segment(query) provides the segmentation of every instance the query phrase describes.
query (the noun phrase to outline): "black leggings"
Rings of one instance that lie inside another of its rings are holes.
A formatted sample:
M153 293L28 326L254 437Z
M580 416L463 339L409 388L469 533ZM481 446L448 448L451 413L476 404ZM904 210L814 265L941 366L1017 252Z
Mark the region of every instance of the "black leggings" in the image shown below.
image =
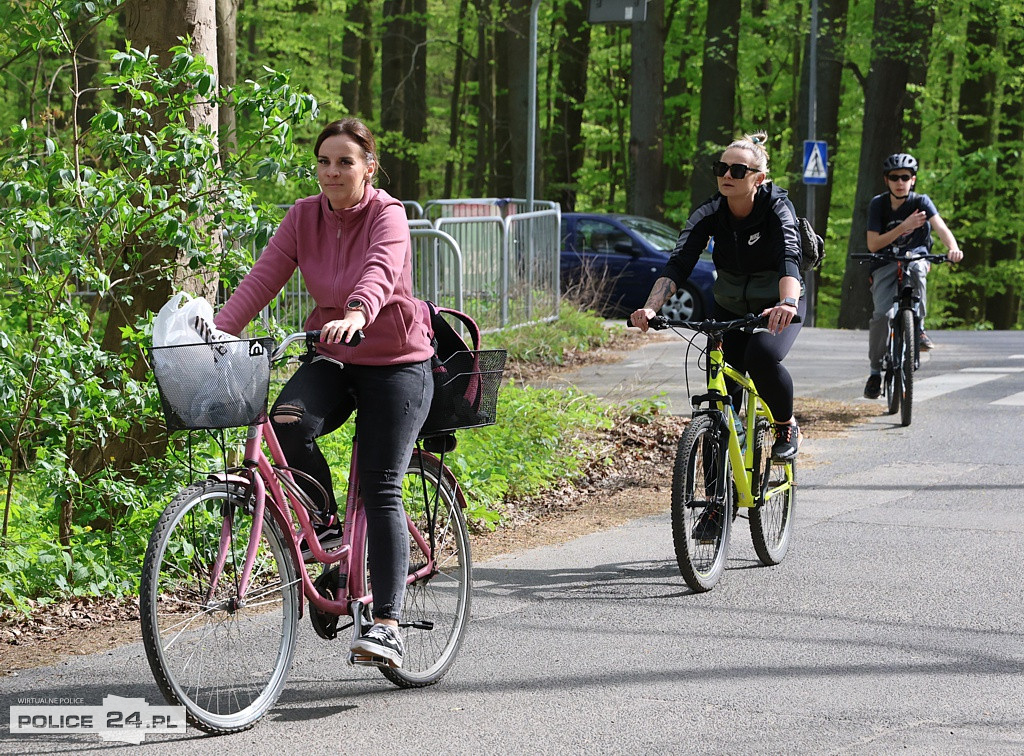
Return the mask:
M313 477L329 493L327 505L331 512L337 511L329 467L316 443L316 439L339 428L357 407L356 436L358 443L357 471L367 519L368 560L374 596L374 617L399 620L409 561L408 533L401 492L403 478L412 456L415 439L428 414L434 385L428 361L390 366L338 365L325 359L301 366L281 391L269 416L288 463ZM319 505L323 498L299 477L300 484Z
M754 382L762 398L777 422L785 422L793 416L793 384L791 376L782 362L790 350L802 327L802 323L788 325L780 334L758 333L752 334L739 331L732 331L724 335L723 350L726 361L739 372L748 375ZM744 315L730 312L716 304L714 308L714 318L720 320L729 320L744 317ZM734 405L738 413L743 393L733 381L727 381L727 386L733 399ZM798 305L798 315L803 319L806 313L806 303L802 298Z

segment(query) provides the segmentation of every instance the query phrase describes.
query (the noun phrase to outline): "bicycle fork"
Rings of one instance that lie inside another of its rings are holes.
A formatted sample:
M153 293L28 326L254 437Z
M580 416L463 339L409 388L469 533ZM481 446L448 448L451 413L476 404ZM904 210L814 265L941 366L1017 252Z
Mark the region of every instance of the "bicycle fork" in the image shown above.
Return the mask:
M727 457L734 471L743 470L744 474L731 476L737 495L736 506L749 508L755 506L756 502L751 485L753 466L753 447L755 442L756 426L751 421L756 409L748 407L747 449L741 448L738 436L733 430L734 418L738 413L727 390L725 378L727 366L719 343L708 355L708 394L692 398L691 403L695 406L707 402L712 408L694 414L714 414L718 428L718 453L722 468ZM730 375L744 390L751 391L747 379L737 375ZM718 473L723 485L730 485L722 470Z

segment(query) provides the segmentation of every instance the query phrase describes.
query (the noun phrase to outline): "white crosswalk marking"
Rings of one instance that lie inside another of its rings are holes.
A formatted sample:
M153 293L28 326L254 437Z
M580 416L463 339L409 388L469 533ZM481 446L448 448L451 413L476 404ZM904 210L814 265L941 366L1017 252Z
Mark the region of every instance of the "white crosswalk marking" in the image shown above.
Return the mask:
M981 367L979 368L966 368L961 370L960 372L967 373L999 373L1003 374L1010 373L1017 373L1024 372L1024 367Z
M1024 406L1024 391L1017 393L992 402L991 404L997 405L1016 406Z
M960 390L1003 377L1007 373L969 372L950 373L928 378L918 379L915 375L913 397L915 403L934 398L955 391Z

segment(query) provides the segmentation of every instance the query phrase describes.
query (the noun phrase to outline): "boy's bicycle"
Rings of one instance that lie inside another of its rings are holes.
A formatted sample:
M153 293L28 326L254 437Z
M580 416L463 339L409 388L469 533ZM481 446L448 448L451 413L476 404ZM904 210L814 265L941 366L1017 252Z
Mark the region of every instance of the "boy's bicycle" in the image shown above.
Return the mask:
M712 589L724 573L733 523L741 508L749 511L750 530L756 554L765 566L778 565L784 558L792 541L796 481L795 462L772 461L774 416L759 395L753 382L725 362L721 337L729 330L754 331L767 325L767 317L751 315L733 321L685 321L654 317L648 323L653 330L684 328L706 335L706 393L692 397L693 417L678 446L673 473L671 518L675 552L682 576L693 591L702 592ZM726 387L726 377L738 384L744 392L746 409L745 427L739 424L739 408L734 408Z
M948 257L924 252L906 252L891 247L872 253L851 253L851 258L897 264L897 292L888 315L888 331L882 363L882 389L887 401L888 414L901 413L901 425L905 427L911 425L913 401L913 373L920 367L920 343L918 335L922 330L919 308L921 300L914 293L909 268L911 263L922 260L928 262L948 262Z
M314 528L323 515L296 482L304 474L288 466L265 411L270 368L295 341L305 339L308 359L320 332L292 333L275 350L271 338L238 342L254 356L256 379L244 383L264 392L249 403L258 408L249 420L243 464L183 489L161 515L150 540L143 565L140 602L143 641L151 669L168 703L184 706L188 721L206 732L227 733L249 728L275 703L285 683L296 646L298 620L307 609L313 626L322 639L333 639L350 627L354 639L371 627L373 597L367 567L365 515L356 472L357 447L353 444L341 546L325 551ZM471 599L471 560L462 489L442 458L455 445L451 429L418 443L402 484L410 544L410 567L401 615L405 653L401 669L349 654L349 663L377 665L384 676L400 687L421 687L438 682L455 661L468 623ZM176 413L208 399L209 387L178 380L162 381L157 347L153 349L154 364L169 429L196 428L195 419L182 422ZM505 352L475 352L482 398L478 426L493 423ZM166 350L194 350L195 357L180 351L173 355L177 366L208 359L212 345L162 347ZM302 541L322 570L318 577L311 575L302 557ZM235 419L219 423L206 414L197 427L226 427L239 424Z

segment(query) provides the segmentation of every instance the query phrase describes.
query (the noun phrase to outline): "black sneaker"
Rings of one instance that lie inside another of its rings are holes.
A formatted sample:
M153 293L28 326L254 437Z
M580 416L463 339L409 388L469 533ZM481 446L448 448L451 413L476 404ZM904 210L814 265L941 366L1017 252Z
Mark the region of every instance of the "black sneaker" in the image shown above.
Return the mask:
M314 529L321 547L327 551L338 548L342 545L342 525L335 516L331 515L326 525L314 525ZM303 536L300 542L301 554L305 563L317 562Z
M924 331L921 331L918 338L919 348L922 351L930 351L933 349L934 345L932 341Z
M694 540L700 543L712 543L719 537L721 530L720 508L716 505L710 505L705 508L698 518L694 526L691 536Z
M795 458L800 444L800 428L795 422L791 424L775 424L775 430L776 440L772 448L772 459L775 461L788 462Z
M375 623L365 634L351 644L350 650L352 663L359 664L367 664L400 668L402 664L404 652L404 645L397 628L379 623Z
M881 393L881 375L872 374L869 377L865 385L864 392L864 397L870 399L876 399L880 397Z

